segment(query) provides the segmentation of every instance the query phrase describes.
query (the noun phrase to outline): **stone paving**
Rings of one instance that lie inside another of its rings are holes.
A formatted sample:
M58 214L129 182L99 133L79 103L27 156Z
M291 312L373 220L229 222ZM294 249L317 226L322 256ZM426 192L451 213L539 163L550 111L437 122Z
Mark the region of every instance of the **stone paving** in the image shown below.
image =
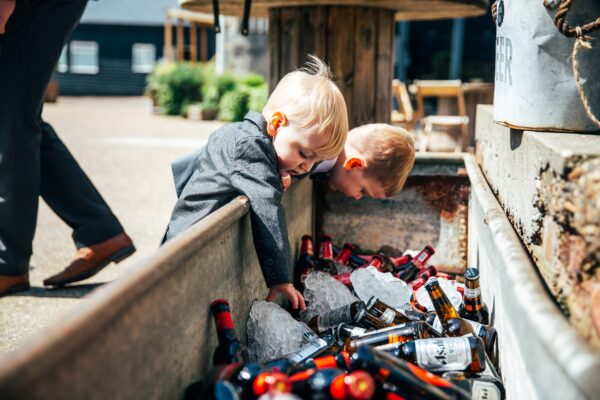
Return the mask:
M171 161L205 144L210 133L223 123L190 121L183 118L152 115L149 101L144 98L62 98L56 104L46 104L43 114L44 119L53 125L56 131L87 173L132 238L138 250L133 256L117 265L112 264L95 276L68 289L46 290L42 284L43 279L63 269L74 255L75 248L71 238L71 230L41 200L30 270L32 290L0 299L0 353L7 353L19 347L67 314L77 312L77 305L96 287L117 278L131 265L157 248L163 234L176 198L170 170Z

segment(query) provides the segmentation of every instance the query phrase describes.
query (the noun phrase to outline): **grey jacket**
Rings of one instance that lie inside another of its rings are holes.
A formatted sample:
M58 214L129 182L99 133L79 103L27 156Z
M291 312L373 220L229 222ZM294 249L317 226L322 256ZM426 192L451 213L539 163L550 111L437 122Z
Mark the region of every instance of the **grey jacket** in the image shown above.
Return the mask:
M265 121L260 114L252 111L247 114L242 122L229 124L212 133L206 145L192 154L174 162L172 167L178 199L175 205L163 241L169 240L212 212L228 203L241 193L249 198L251 209L251 222L255 249L267 286L292 282L292 261L284 208L281 204L282 196L282 188L279 174L277 157L271 139L267 134Z

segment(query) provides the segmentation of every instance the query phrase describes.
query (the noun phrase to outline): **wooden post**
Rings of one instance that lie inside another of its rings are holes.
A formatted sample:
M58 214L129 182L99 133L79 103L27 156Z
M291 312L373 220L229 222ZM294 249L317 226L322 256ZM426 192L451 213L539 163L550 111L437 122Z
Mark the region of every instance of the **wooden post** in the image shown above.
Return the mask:
M196 63L197 61L198 48L197 37L197 33L196 24L190 20L189 25L190 48L190 59L192 63Z
M176 44L177 58L177 62L183 62L184 60L184 37L183 24L183 20L179 19L177 19L176 34Z
M164 47L163 56L166 61L173 61L172 34L172 23L170 17L167 15L164 27Z
M391 114L391 95L393 60L394 10L366 7L328 6L300 7L272 8L269 12L270 55L271 59L269 83L271 92L277 83L285 74L294 70L305 62L307 54L315 54L328 63L345 98L348 108L350 127L376 122L390 122Z
M204 62L208 61L208 38L207 29L209 29L205 26L201 26L200 29L200 46L201 44L200 53L200 59L203 63ZM224 35L223 31L220 35Z

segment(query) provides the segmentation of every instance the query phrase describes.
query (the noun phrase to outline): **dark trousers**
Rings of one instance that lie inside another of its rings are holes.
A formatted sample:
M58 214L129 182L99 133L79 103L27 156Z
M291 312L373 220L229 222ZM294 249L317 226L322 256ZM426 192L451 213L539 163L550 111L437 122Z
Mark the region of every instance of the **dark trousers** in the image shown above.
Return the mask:
M76 25L85 8L87 0L22 0L16 2L16 9L8 23L5 35L0 35L0 275L18 275L28 271L38 210L38 199L40 195L55 213L73 229L73 238L78 248L98 243L123 232L122 226L84 172L51 127L40 118L45 91L65 41Z

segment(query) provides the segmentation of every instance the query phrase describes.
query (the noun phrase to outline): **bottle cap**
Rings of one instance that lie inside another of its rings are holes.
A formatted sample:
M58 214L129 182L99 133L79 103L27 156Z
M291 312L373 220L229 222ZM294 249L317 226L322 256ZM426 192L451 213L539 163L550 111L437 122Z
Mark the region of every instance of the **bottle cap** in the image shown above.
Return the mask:
M467 268L464 275L464 278L470 280L475 280L479 279L479 270L476 268L470 267L472 268Z

